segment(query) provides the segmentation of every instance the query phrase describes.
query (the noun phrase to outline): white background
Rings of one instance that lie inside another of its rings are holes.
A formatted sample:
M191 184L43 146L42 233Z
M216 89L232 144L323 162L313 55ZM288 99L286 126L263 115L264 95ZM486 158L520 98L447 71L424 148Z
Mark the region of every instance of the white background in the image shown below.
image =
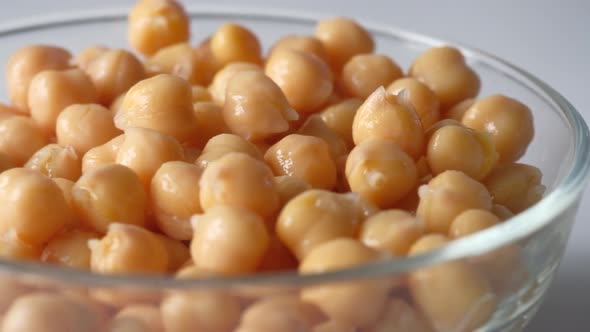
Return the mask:
M439 38L458 41L496 54L529 71L547 82L569 99L588 121L590 117L590 6L589 0L538 0L432 1L374 1L266 0L250 0L243 2L236 0L214 0L213 5L249 4L254 7L273 7L325 13L330 16L339 15L350 16L388 24ZM590 195L585 196L562 266L543 307L526 332L551 332L590 331L590 213ZM21 17L68 10L131 5L134 0L0 0L0 22ZM184 3L203 5L207 2L185 0Z

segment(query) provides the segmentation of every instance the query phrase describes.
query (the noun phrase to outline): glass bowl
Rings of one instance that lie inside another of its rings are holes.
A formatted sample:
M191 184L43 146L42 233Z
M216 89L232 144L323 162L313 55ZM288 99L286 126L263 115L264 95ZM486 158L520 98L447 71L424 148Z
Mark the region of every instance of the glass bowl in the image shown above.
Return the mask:
M419 256L383 262L352 269L315 275L300 276L295 272L236 277L183 280L164 277L132 276L103 276L29 263L0 260L0 316L4 315L15 298L24 293L37 292L57 292L76 300L84 314L96 314L99 320L83 315L52 316L52 323L42 324L44 331L105 330L109 319L122 308L133 305L159 306L169 331L181 330L170 326L170 320L189 320L195 331L236 331L243 313L282 325L281 331L312 331L307 326L330 318L348 324L351 331L419 331L411 325L412 318L424 319L436 331L521 331L538 308L560 262L581 196L588 180L589 158L588 128L579 114L560 94L532 75L490 54L475 49L422 36L371 22L362 22L376 36L377 52L389 55L406 69L417 55L428 48L443 44L452 44L459 47L482 80L481 96L502 93L520 100L532 109L535 117L536 135L522 162L540 167L548 192L538 204L498 226L454 242L442 248ZM100 44L112 47L126 47L126 8L61 14L8 23L0 25L0 61L4 64L13 51L28 44L56 44L77 52L88 46ZM204 39L222 23L232 21L244 24L256 32L266 48L286 33L311 34L320 16L249 8L189 8L192 21L193 42ZM462 311L460 301L472 281L442 281L436 278L430 280L429 296L436 310L427 312L408 289L411 282L437 269L461 275L476 275L492 285L493 293L486 294ZM319 308L288 305L305 292L315 292L324 313L310 314ZM192 309L177 311L171 303L171 296L183 296ZM492 303L491 298L496 298L490 315L481 314L481 307ZM0 83L0 100L7 100L3 79ZM365 322L372 319L384 324L379 329ZM68 330L65 326L73 319L80 320ZM264 309L260 301L272 303ZM344 327L334 327L332 331L343 331Z

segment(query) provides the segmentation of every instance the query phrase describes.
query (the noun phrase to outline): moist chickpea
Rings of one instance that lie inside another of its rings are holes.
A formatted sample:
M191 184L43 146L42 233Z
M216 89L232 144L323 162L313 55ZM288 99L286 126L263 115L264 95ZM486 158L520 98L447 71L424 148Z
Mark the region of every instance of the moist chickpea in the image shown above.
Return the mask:
M483 182L493 197L494 203L503 205L514 213L519 213L538 202L542 198L546 188L541 182L542 174L540 170L534 166L517 163L508 163L510 164L501 165L494 169Z
M49 133L55 132L57 117L67 106L75 104L94 103L97 99L97 91L88 75L79 69L70 69L61 71L46 70L34 76L30 83L28 99L28 104L32 118L39 127Z
M180 43L162 48L155 54L145 61L145 65L146 69L149 74L168 74L175 75L186 80L192 84L202 83L206 80L204 76L205 72L203 68L206 65L203 61L203 57L200 57L190 44L186 43Z
M417 239L421 237L424 231L424 227L421 221L408 212L401 210L385 210L377 213L368 218L362 225L359 237L362 243L369 247L379 250L388 251L392 256L401 257L406 256L410 248Z
M120 109L114 117L116 127L123 130L133 127L152 129L172 136L182 142L190 140L194 134L195 126L191 86L184 80L172 75L162 74L141 81L134 85L126 94Z
M3 153L12 164L16 166L24 165L31 156L37 151L49 143L49 139L30 118L19 116L9 116L4 118L0 118L0 148L0 153Z
M407 96L408 100L413 106L421 121L424 130L426 130L440 119L440 107L438 99L436 95L427 85L412 77L404 77L396 80L387 87L386 91L396 95L403 90L407 90ZM457 121L461 121L460 117Z
M72 208L73 208L73 204L72 189L75 184L75 182L71 180L60 178L53 178L54 181L58 186L61 190L64 197L68 205Z
M91 254L91 268L93 272L104 274L147 274L162 273L166 272L168 265L168 258L167 251L164 245L155 234L141 227L134 225L115 223L111 223L104 237L101 239L90 240L88 244Z
M278 218L275 231L277 235L298 259L303 259L314 247L326 242L337 238L346 237L352 238L357 236L363 221L378 210L375 206L355 193L339 194L323 190L314 189L306 191L292 199L284 206Z
M492 213L486 210L470 209L472 210L467 210L458 215L453 221L449 229L449 237L454 238L458 238L466 236L491 227L500 223L499 218Z
M201 154L195 163L203 169L209 165L212 162L231 152L237 152L246 154L256 159L262 160L263 159L261 154L256 147L256 146L239 136L231 134L220 134L209 139Z
M192 98L193 104L199 103L202 102L212 102L213 100L211 94L206 87L205 87L201 85L192 85L191 89L192 91Z
M288 203L293 198L307 190L311 189L311 185L304 180L298 177L294 176L284 175L274 177L277 190L279 194L280 202L280 206L282 207Z
M10 101L19 109L24 112L28 112L29 107L28 103L29 87L31 80L39 73L46 70L64 70L68 68L71 57L71 54L65 49L58 47L46 45L31 45L20 49L11 55L6 65L6 82Z
M36 262L39 260L43 247L41 244L31 244L20 239L16 231L12 230L9 230L0 236L0 255L3 259L19 261L31 261Z
M466 99L475 97L479 92L481 85L480 79L476 72L467 65L464 57L458 49L447 46L431 48L420 55L415 59L409 70L409 75L421 81L429 87L437 96L442 109L447 109Z
M394 95L387 92L381 87L374 91L358 109L354 118L352 132L354 143L358 145L371 138L377 138L388 139L394 142L414 159L418 159L423 154L425 142L424 141L424 131L418 115L403 95Z
M250 141L262 140L276 134L283 133L289 129L289 121L297 120L299 115L292 109L281 89L269 77L258 71L241 71L234 74L227 84L225 103L223 107L223 117L228 127L235 133Z
M76 55L72 61L76 66L83 70L87 70L90 64L100 55L109 50L110 49L104 46L96 45L98 46L92 46L86 48Z
M278 40L272 47L269 53L270 54L276 51L287 49L310 53L313 54L324 61L324 62L328 63L328 59L324 45L319 39L313 36L299 35L285 35Z
M88 247L88 240L99 238L101 236L97 233L80 229L72 229L61 233L51 239L44 249L41 255L41 260L44 262L60 266L85 270L90 270L90 250Z
M400 66L387 56L378 54L359 54L352 57L344 66L340 74L339 81L340 87L348 96L362 99L366 99L370 95L378 88L383 86L386 87L394 81L404 76Z
M352 19L338 17L335 18L320 20L316 26L315 33L315 37L321 41L325 48L330 65L335 73L339 73L341 69L354 55L366 53L371 53L375 47L375 43L370 33Z
M120 95L109 105L109 109L111 112L113 117L120 111L121 107L122 104L125 97L126 93L124 93Z
M313 54L291 49L284 49L282 50L274 50L266 62L265 69L265 73L280 87L291 106L300 113L308 113L317 111L320 106L322 106L331 94L333 89L332 74L327 64L321 59Z
M495 215L502 221L508 220L509 219L514 216L514 213L507 208L506 206L498 204L493 204L492 209L491 207L491 212Z
M182 6L174 0L140 0L135 5L130 12L128 16L128 38L132 48L145 55L151 55L157 52L161 48L181 42L187 42L190 36L190 20Z
M112 163L114 163L119 149L125 138L126 137L122 134L109 141L102 145L97 146L87 151L84 155L82 159L82 173L85 173L90 170L97 167Z
M64 146L72 146L79 156L83 156L87 151L93 148L106 143L122 133L120 130L115 127L111 111L105 107L97 104L75 104L67 107L57 116L56 129L57 142Z
M453 119L444 119L437 122L430 127L425 132L425 136L428 141L436 131L444 127L451 126L455 126L459 127L466 128L461 122Z
M75 150L70 146L64 146L57 144L49 144L36 152L23 167L38 171L51 178L63 178L75 181L81 176L81 160Z
M312 188L330 189L335 186L337 179L337 172L335 163L330 153L328 144L320 138L295 134L292 134L285 137L269 148L265 154L265 159L267 163L273 171L275 175L285 175L298 177L310 184Z
M320 115L315 114L308 117L304 124L297 130L298 134L317 137L323 139L328 145L332 158L335 160L344 155L348 154L349 150L344 140L333 130L325 123Z
M273 234L269 238L269 245L267 250L259 265L258 270L260 272L292 271L297 269L298 263L297 259L277 236Z
M210 36L194 48L194 55L196 58L195 63L200 64L200 68L199 75L195 76L194 77L196 83L204 86L208 86L211 82L216 73L223 67L215 58L211 49Z
M427 145L426 158L429 168L435 176L447 170L454 170L461 171L473 178L479 180L485 178L495 165L498 159L498 154L495 149L494 141L491 135L486 132L480 132L463 127L450 125L441 127L432 134Z
M422 314L401 298L392 298L387 304L378 321L366 331L369 332L380 332L401 331L424 332L432 332L434 331L426 319Z
M473 104L465 113L462 120L463 124L473 129L490 133L493 137L496 149L499 155L499 159L500 163L514 162L524 155L534 135L534 128L533 119L531 111L527 106L516 100L503 95L494 95L480 99Z
M14 232L17 237L28 244L39 245L45 243L64 226L69 223L72 215L71 211L60 189L53 180L36 171L23 168L14 168L0 173L0 209L2 217L0 221L0 233Z
M447 119L452 119L461 122L466 111L475 103L475 99L471 98L462 101L453 106L444 113L443 114L442 118Z
M199 102L194 104L194 115L198 134L195 143L198 146L203 147L212 138L220 134L231 132L225 122L223 116L222 107L215 103L211 102Z
M116 164L108 164L91 169L84 173L76 183L72 190L74 205L78 216L87 227L102 234L106 233L109 225L116 222L144 226L147 207L147 196L144 188L138 176L130 168Z
M234 62L225 66L215 74L211 83L208 88L214 102L221 106L223 106L225 102L227 86L229 82L238 72L245 71L257 71L262 72L262 68L258 65L252 63L244 62Z
M160 311L158 307L150 305L131 305L120 310L115 316L111 322L111 332L164 332L164 327Z
M211 37L211 52L217 63L223 66L233 62L248 62L258 64L262 62L261 47L259 40L254 33L243 26L233 23L226 23L220 27Z
M331 318L356 327L368 327L377 320L381 309L385 304L388 297L388 291L391 283L383 280L375 280L363 281L359 280L344 283L328 284L307 287L302 290L301 295L302 300L316 305ZM299 270L300 274L310 274L321 273L353 267L377 261L384 258L378 251L365 246L355 239L341 238L329 241L319 245L312 249L300 264ZM359 306L360 302L364 305Z
M208 209L205 214L193 216L192 221L194 232L191 244L191 256L197 267L225 275L236 275L255 272L269 246L269 236L262 218L252 212L241 208L219 205Z
M180 269L190 258L190 252L188 247L183 243L179 241L160 234L154 233L157 239L161 242L165 249L168 257L167 271L172 273Z
M384 139L372 139L363 141L352 150L347 158L345 172L348 183L352 191L358 193L371 201L381 208L391 207L413 189L418 181L415 161L392 141Z
M204 170L199 183L200 190L199 195L201 206L205 211L219 205L235 206L249 210L265 218L273 216L279 207L279 197L271 170L263 162L242 153L230 153L213 162Z
M330 106L321 111L320 115L325 124L338 134L345 142L349 148L353 148L354 144L352 136L352 127L354 118L358 108L363 104L362 100L354 98L346 99Z

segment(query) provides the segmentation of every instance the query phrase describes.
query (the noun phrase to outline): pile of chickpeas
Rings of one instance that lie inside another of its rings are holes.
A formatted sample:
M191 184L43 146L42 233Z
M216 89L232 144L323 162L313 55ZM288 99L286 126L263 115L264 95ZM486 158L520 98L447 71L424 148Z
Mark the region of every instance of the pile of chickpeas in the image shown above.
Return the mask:
M256 34L239 24L227 23L198 45L189 44L189 17L175 0L140 0L129 14L128 36L133 52L94 45L75 55L58 46L30 45L14 52L5 68L10 104L0 104L0 256L6 259L35 261L107 275L168 275L172 278L210 278L294 270L304 276L421 254L498 224L536 203L544 193L540 169L518 162L534 137L532 111L519 101L505 95L478 96L481 81L458 49L448 46L432 48L419 55L405 72L390 55L376 54L373 36L353 19L334 18L318 21L314 35L286 35L264 53ZM348 332L414 331L421 332L471 331L489 321L499 300L527 276L516 244L479 257L427 267L394 278L313 285L281 292L266 289L172 291L157 295L105 288L76 292L54 292L8 280L0 284L1 331L67 331Z

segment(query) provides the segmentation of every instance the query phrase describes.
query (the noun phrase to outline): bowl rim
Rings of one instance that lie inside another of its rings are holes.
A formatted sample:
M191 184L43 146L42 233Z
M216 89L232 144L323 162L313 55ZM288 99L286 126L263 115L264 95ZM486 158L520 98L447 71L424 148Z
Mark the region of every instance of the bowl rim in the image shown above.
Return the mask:
M529 88L559 112L569 126L573 147L573 159L562 177L556 184L554 190L532 207L501 224L467 237L455 240L443 247L420 255L376 262L357 267L319 274L299 275L296 271L258 274L243 276L194 279L175 279L170 276L126 275L100 275L87 271L75 270L29 262L0 260L0 272L26 277L45 278L49 281L70 283L85 286L139 288L228 288L267 285L278 287L290 287L329 282L392 276L430 265L481 254L522 239L549 224L570 207L576 204L590 176L590 144L588 127L579 112L560 94L546 83L524 70L492 54L464 44L430 37L384 24L358 19L360 23L372 33L431 46L452 45L459 48L467 57L488 64ZM0 37L52 27L125 20L129 7L111 7L109 8L52 13L0 23ZM335 16L293 10L269 8L255 8L243 6L200 6L188 5L186 10L191 19L202 17L233 17L247 19L286 21L304 24L315 24L319 19Z

